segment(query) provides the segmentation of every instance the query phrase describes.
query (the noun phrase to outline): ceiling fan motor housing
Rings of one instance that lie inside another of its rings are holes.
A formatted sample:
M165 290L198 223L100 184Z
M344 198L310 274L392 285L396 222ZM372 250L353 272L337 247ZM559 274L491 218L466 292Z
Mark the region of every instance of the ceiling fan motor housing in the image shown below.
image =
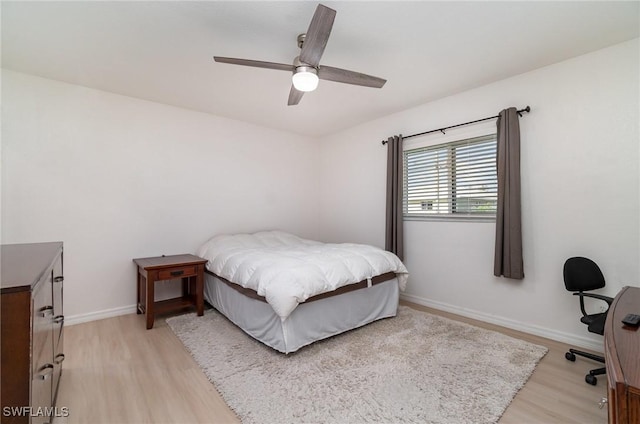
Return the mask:
M318 68L311 65L307 63L301 61L298 55L294 60L293 65L296 69L294 70L294 74L298 72L309 72L313 73L317 75ZM306 34L304 33L298 35L297 40L298 47L302 49L304 42L306 38Z
M297 69L293 71L295 72L294 73L300 68L307 68L305 69L300 69L300 73L304 71L317 73L318 68L315 67L307 63L300 61L300 60L299 56L296 56L293 62L293 66Z

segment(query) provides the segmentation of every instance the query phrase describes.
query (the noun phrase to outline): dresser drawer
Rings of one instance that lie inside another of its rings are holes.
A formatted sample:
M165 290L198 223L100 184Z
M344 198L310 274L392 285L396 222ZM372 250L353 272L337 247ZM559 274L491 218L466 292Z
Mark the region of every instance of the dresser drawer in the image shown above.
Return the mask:
M39 283L36 288L33 299L33 316L32 320L33 324L33 348L31 394L31 407L50 407L52 398L52 383L54 375L53 352L53 337L52 326L54 310L53 304L52 281L52 273L50 270L46 275L44 280ZM31 421L38 422L38 417Z
M185 267L180 267L165 269L158 271L158 280L166 280L194 276L197 274L197 266L183 266Z
M31 399L30 406L36 410L40 408L52 408L53 390L54 365L49 362L45 362L34 372L31 384ZM50 419L44 414L35 416L31 420L31 424L36 424L48 422Z
M62 326L57 334L57 336L54 332L54 340L53 361L54 368L53 372L52 385L52 394L55 405L56 402L57 392L59 385L60 377L62 372L63 362L65 359L65 355L63 351L64 328ZM58 338L55 340L56 336Z
M53 346L52 327L52 321L54 312L51 285L51 271L44 277L46 281L41 281L36 287L33 299L32 335L33 373L35 375L43 364L37 363L43 354L52 355Z

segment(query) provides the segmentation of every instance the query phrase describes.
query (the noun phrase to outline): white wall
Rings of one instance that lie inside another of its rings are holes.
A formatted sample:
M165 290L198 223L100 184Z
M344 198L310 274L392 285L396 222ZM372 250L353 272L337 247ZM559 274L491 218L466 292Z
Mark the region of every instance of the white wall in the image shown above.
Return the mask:
M316 237L319 218L317 140L209 115L3 70L2 75L2 243L35 242L60 240L65 242L65 313L72 318L93 318L132 311L136 300L134 258L194 252L200 244L214 234L278 228L311 238Z
M639 92L638 39L427 104L323 138L321 154L322 208L320 232L326 241L352 241L369 243L384 247L384 223L386 149L379 142L393 134L412 134L497 114L502 108L531 106L532 112L521 117L523 217L525 280L519 281L493 277L494 223L427 222L405 221L405 262L411 274L405 297L416 302L594 348L601 347L602 339L588 334L584 325L580 323L577 299L564 290L561 267L568 257L578 255L590 257L601 266L608 286L600 292L614 296L623 285L640 285L640 179Z
M204 114L6 71L2 73L2 243L64 240L66 268L65 305L67 316L93 318L132 311L135 300L135 269L131 258L193 251L212 234L278 228L325 241L352 241L384 246L384 205L386 149L379 141L396 133L410 134L492 115L505 107L530 105L533 111L521 119L525 280L516 282L492 276L494 223L406 222L406 263L411 273L406 299L597 349L602 339L589 335L578 321L578 301L563 289L561 271L564 260L573 254L593 257L601 266L609 284L602 292L613 295L625 284L640 285L640 215L638 39L395 114L318 140Z

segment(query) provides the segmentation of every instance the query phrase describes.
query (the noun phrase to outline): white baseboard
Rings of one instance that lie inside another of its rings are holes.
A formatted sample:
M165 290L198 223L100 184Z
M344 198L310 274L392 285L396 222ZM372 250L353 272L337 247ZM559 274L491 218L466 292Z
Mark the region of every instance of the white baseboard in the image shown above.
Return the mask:
M568 344L577 347L583 348L597 352L603 353L603 340L597 341L584 337L534 325L497 316L445 303L434 301L413 295L405 294L401 294L400 298L407 301L435 309L455 314L504 327Z
M137 309L136 305L130 305L111 309L69 316L65 316L64 322L66 326L78 324L87 322L109 318L129 314L136 313Z

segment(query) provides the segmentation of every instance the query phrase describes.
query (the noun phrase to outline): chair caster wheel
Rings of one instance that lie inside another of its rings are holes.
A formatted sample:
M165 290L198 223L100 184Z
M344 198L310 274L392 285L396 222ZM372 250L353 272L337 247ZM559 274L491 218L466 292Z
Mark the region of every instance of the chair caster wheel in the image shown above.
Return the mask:
M597 383L597 378L594 376L590 374L589 374L585 376L585 381L589 384L595 386Z
M570 352L566 352L565 354L565 358L570 361L575 362L576 358L575 354L574 354Z

